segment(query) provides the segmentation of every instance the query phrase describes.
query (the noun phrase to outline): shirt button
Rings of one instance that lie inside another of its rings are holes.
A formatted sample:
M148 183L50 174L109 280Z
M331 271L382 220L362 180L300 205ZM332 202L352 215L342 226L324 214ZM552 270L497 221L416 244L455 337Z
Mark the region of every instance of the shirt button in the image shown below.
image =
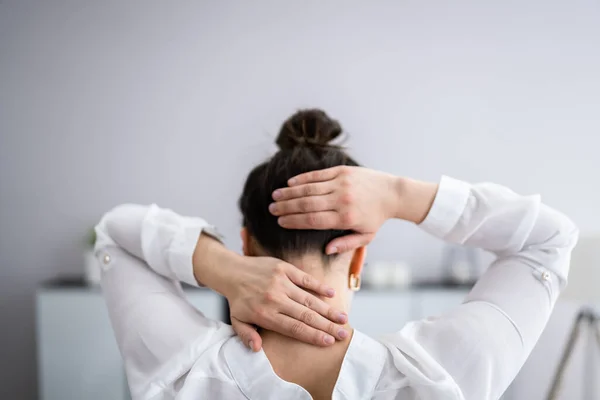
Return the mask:
M550 274L548 272L544 271L541 275L542 280L547 281L551 280L550 279Z
M103 258L103 263L105 264L109 264L111 260L111 259L110 255L106 254L105 254Z

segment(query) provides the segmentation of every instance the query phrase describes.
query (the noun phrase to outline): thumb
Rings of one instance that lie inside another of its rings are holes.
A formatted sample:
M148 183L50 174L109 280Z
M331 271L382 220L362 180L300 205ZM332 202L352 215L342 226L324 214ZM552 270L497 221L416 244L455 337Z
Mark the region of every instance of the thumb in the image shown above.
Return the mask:
M343 253L349 251L354 250L360 247L365 246L371 242L376 235L373 233L356 233L337 238L333 240L327 245L326 249L326 253L329 254Z
M232 327L236 333L240 338L244 344L254 352L258 352L262 347L262 340L259 334L253 326L249 324L242 322L234 317L231 318Z

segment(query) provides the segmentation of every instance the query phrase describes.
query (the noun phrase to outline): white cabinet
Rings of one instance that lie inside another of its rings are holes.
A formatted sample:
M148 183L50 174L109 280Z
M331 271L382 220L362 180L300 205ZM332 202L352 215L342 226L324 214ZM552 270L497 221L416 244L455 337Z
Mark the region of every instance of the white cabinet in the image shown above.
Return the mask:
M38 372L40 400L125 400L130 398L121 359L109 320L107 309L99 289L82 287L78 288L48 288L40 289L37 294L37 320ZM188 299L209 318L222 319L224 315L225 301L217 294L209 290L194 290L186 292Z

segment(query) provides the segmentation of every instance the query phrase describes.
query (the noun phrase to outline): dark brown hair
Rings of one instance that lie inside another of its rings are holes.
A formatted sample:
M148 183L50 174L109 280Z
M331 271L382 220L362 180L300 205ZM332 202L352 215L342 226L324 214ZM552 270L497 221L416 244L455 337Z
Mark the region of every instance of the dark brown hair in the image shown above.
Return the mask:
M339 122L329 117L324 111L317 109L309 109L296 112L284 122L277 137L276 142L280 150L269 160L260 164L251 171L246 181L238 204L243 216L243 225L262 248L271 256L283 259L313 252L321 254L326 262L332 257L325 254L325 246L335 238L350 233L349 231L333 230L289 230L279 226L276 217L269 212L268 207L273 201L272 194L274 190L287 186L287 181L298 174L343 165L355 166L359 165L338 146L332 145L331 141L341 136L343 131Z

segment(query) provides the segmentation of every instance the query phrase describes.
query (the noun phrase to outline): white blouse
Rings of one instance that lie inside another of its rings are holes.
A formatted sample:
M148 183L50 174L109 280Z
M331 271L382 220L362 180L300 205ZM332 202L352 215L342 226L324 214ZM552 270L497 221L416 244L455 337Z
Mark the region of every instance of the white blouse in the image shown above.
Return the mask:
M460 306L442 316L409 323L404 328L377 341L355 330L343 362L332 399L419 399L424 400L457 399L480 400L499 398L518 372L544 329L560 291L566 284L571 250L577 241L578 230L568 218L540 202L539 196L521 196L504 187L493 184L470 184L443 176L433 205L421 228L445 241L482 248L494 253L497 257ZM103 266L102 285L115 335L122 355L133 399L275 399L303 400L312 398L301 386L281 380L274 372L264 352L253 353L245 347L229 325L209 319L187 302L178 281L198 286L193 276L192 255L199 235L208 225L203 219L184 217L156 206L122 205L105 214L96 228L97 235L96 254Z

